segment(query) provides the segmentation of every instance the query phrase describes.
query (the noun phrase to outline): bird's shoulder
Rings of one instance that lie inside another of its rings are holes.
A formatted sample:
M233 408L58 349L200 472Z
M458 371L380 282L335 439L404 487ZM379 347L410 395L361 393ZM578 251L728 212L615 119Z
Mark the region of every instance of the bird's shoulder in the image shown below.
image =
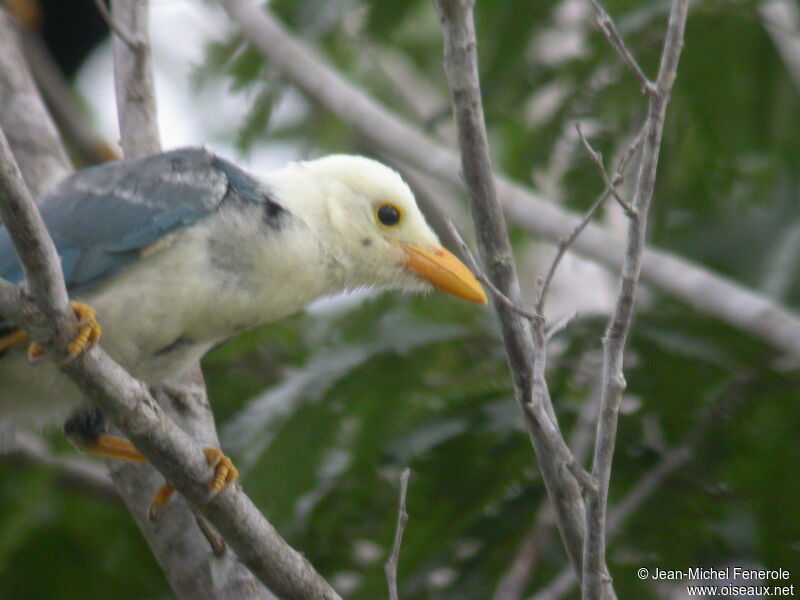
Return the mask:
M265 191L258 180L237 166L219 157L206 148L183 148L143 158L129 159L81 170L67 179L51 194L41 202L40 210L58 250L68 288L72 291L84 290L104 280L140 257L168 246L168 241L180 230L213 213L226 202L264 203ZM13 281L21 280L22 273L5 229L0 232L0 276Z

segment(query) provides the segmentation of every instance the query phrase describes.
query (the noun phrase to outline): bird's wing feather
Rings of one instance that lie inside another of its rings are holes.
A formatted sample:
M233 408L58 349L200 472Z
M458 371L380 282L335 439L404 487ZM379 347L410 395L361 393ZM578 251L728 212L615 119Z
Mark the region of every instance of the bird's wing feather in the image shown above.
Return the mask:
M191 224L212 213L232 190L238 197L251 198L259 184L250 175L205 149L187 148L139 159L131 159L82 170L63 182L55 192L43 200L40 209L60 256L66 283L70 292L86 290L103 281L137 259L141 251L173 232ZM0 228L0 276L15 283L21 280L23 276L16 254L5 228Z

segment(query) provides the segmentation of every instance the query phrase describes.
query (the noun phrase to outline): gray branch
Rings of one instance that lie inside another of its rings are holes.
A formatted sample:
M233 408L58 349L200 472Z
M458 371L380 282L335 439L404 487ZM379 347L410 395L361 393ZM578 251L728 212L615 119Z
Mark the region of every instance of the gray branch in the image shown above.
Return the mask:
M491 600L519 600L522 596L528 581L535 572L540 559L552 537L555 520L552 507L546 497L539 504L531 527L520 542L510 565L498 582ZM569 446L577 460L583 463L588 456L593 440L594 426L599 405L601 390L600 375L594 378L589 396L583 403L569 436ZM574 583L578 580L569 564L564 568L571 582ZM592 352L585 358L590 359L594 353Z
M626 46L613 21L602 6L598 0L590 0L597 14L597 21L598 25L612 47L618 54L623 62L637 79L641 87L643 93L652 94L655 90L653 85L646 76Z
M624 351L633 316L636 292L644 252L647 220L655 185L658 159L666 110L677 71L678 62L683 45L684 30L688 11L688 0L674 0L672 7L658 75L654 88L648 96L648 115L646 120L642 153L633 204L633 213L629 218L627 249L623 264L619 297L604 337L603 389L595 443L592 473L599 487L587 493L586 534L583 565L582 600L606 600L613 595L612 581L605 569L605 559L608 493L616 436L619 408L626 385L623 373Z
M113 39L116 97L120 124L121 144L127 158L138 157L157 153L161 150L158 132L156 113L156 103L151 62L151 56L148 32L149 2L145 0L112 0L112 12L109 20L115 33ZM122 31L125 37L119 37Z
M729 411L731 406L739 403L746 394L744 383L750 378L746 375L734 376L724 391L701 411L696 423L676 446L662 453L661 457L651 469L645 473L608 514L607 533L609 541L620 533L628 518L639 510L668 478L690 460L694 450L712 425L720 421L721 413ZM545 587L535 594L530 600L560 600L574 588L577 582L570 568L566 567Z
M70 83L66 79L40 37L34 31L20 31L21 42L33 76L47 106L72 152L78 155L78 161L84 164L95 164L117 159L117 152L93 130L87 122Z
M490 281L511 304L496 300L494 305L500 319L503 338L517 398L523 413L528 433L536 452L540 468L548 493L554 504L560 531L568 554L576 572L580 572L583 537L584 506L579 483L574 476L575 469L582 469L573 457L560 432L544 378L544 347L543 334L535 345L529 320L510 307L521 305L520 289L502 209L498 201L485 126L480 91L472 3L468 0L436 0L435 4L443 30L445 43L444 58L445 71L452 98L461 152L462 172L468 190L479 250Z
M39 197L49 191L70 173L72 169L57 130L40 97L20 49L18 32L11 18L0 7L0 126L6 133L20 168L34 196Z
M376 102L342 76L304 43L288 33L270 12L262 10L250 0L219 0L231 17L239 24L246 39L270 60L270 64L308 96L349 124L357 133L375 146L424 172L461 186L459 158L454 152L434 141ZM649 249L643 254L641 280L688 304L696 310L744 331L782 351L793 355L800 354L800 319L786 308L752 291L701 266L663 251ZM580 222L581 218L547 202L532 191L501 177L496 180L498 195L509 218L532 233L555 242L571 233ZM624 257L624 248L613 233L591 222L571 247L577 252L619 271Z
M400 478L400 489L398 505L398 516L394 539L390 555L385 564L384 569L387 580L389 595L389 600L399 600L397 581L397 574L400 551L403 535L408 518L408 514L406 510L406 497L410 473L410 469L407 468L402 471Z

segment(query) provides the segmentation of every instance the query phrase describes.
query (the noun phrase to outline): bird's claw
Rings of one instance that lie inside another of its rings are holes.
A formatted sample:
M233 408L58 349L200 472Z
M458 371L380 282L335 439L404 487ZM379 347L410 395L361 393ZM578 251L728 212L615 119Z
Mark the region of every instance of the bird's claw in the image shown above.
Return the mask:
M225 455L220 448L206 446L203 450L209 465L214 469L214 475L208 487L211 498L225 490L239 478L239 473L232 460ZM158 510L167 504L171 498L175 490L170 484L164 484L156 492L151 502L148 512L148 518L153 522L156 518Z
M76 301L71 301L70 306L78 320L77 327L78 332L71 342L66 347L68 355L63 363L68 363L97 343L101 337L102 329L97 321L95 312L89 305ZM45 350L38 344L34 342L28 347L28 358L31 363L36 363L44 356Z
M239 478L239 474L238 470L230 459L219 448L213 447L205 447L204 453L210 466L214 469L214 477L208 488L213 496L225 490Z

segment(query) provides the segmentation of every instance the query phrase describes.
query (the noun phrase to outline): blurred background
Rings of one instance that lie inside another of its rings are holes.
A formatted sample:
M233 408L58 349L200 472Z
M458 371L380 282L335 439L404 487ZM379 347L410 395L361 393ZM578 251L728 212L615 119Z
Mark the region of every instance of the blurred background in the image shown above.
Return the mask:
M247 334L206 357L204 368L224 448L243 472L242 484L276 527L346 598L372 600L386 596L383 570L396 520L399 472L409 466L408 522L399 567L402 599L530 599L562 575L567 561L544 501L545 493L513 394L493 312L436 294L424 298L363 292L318 302L302 314ZM792 583L800 583L800 375L772 347L645 286L626 358L627 391L621 416L610 500L615 519L608 558L620 598L684 599L682 586L638 580L637 569L739 566L790 570ZM796 310L800 304L800 9L794 0L698 0L692 3L683 55L666 124L649 237L652 245L693 261ZM574 132L576 120L610 167L642 125L647 102L596 27L590 5L583 0L501 1L478 1L476 11L485 110L497 169L556 204L581 212L604 187ZM249 47L216 4L186 0L152 0L151 29L163 147L209 143L217 152L258 173L291 160L335 152L375 154L349 127L299 94ZM63 470L31 452L17 450L0 459L0 599L170 599L166 581L125 509L113 498L65 480ZM419 127L455 147L448 92L443 78L441 33L430 0L274 0L269 6L295 34L314 46L352 81ZM27 57L57 67L69 92L52 95L55 111L79 165L110 157L117 134L109 38L92 2L40 1L26 20L31 40ZM569 256L559 271L549 303L551 319L580 314L551 344L548 377L559 418L578 455L589 456L593 399L597 397L602 334L616 290L616 277L590 262ZM604 3L648 75L656 72L670 2L659 0L616 0ZM471 233L463 192L405 171L435 225L443 212ZM532 302L553 248L510 224L527 301ZM57 430L31 440L56 456L77 457ZM599 218L623 236L625 222L612 203ZM565 585L548 598L576 598L576 592ZM70 134L69 115L86 131ZM508 575L514 565L530 577Z

